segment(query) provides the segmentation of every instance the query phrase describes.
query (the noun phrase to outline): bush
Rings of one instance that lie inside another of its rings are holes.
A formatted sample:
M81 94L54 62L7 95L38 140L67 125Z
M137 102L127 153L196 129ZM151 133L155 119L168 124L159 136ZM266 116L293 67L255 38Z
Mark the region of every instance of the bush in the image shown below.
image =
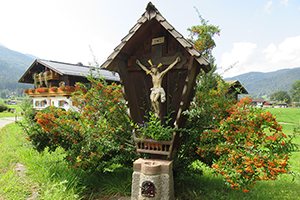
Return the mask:
M0 102L0 112L2 112L8 110L8 106L2 102Z
M37 112L35 119L28 118L30 121L27 131L28 136L27 140L31 141L35 148L40 152L46 149L52 152L59 147L65 149L67 156L64 158L68 161L69 167L87 170L110 171L123 166L132 166L133 160L137 158L134 145L132 139L132 129L126 111L125 103L119 100L121 93L121 87L114 84L108 85L104 80L93 80L92 84L93 86L87 93L85 86L81 84L76 84L76 96L72 96L72 100L79 110L79 113L71 110L66 111L52 106L42 111Z
M202 76L201 82L198 82L198 86L195 99L189 111L185 112L189 118L186 126L191 130L182 137L180 154L177 163L179 172L188 172L186 167L196 160L200 160L213 168L215 172L223 176L226 183L232 188L237 189L241 189L245 192L252 188L256 181L265 180L275 180L279 174L285 173L289 173L289 155L297 148L292 142L294 135L286 136L282 131L282 127L277 123L276 118L270 113L266 113L260 108L255 108L251 106L251 99L247 97L236 103L234 99L227 95L228 85L216 77L214 78L212 74ZM211 86L216 85L216 87Z

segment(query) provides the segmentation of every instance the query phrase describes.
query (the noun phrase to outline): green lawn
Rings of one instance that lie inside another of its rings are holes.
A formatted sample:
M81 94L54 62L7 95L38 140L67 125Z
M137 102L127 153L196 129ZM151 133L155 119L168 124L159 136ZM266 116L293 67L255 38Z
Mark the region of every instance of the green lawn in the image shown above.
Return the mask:
M296 124L300 124L300 108L267 108L264 110L268 111L273 114L276 115L278 123L279 122L289 123Z
M60 199L64 200L83 199L102 199L106 196L126 195L130 195L131 189L131 183L132 169L126 169L113 173L89 173L81 171L77 171L68 169L64 160L63 161L64 151L58 150L51 154L47 152L39 153L31 148L30 143L26 140L21 128L14 124L10 124L0 130L0 199L26 199L35 193L39 193L39 199L48 200L55 200ZM16 171L16 166L23 166L23 169L26 169L23 174Z
M5 117L15 117L16 115L17 114L17 116L21 116L21 114L20 114L22 111L21 107L18 105L8 105L9 108L13 108L17 110L16 111L17 113L13 113L5 111L6 112L0 112L0 118Z

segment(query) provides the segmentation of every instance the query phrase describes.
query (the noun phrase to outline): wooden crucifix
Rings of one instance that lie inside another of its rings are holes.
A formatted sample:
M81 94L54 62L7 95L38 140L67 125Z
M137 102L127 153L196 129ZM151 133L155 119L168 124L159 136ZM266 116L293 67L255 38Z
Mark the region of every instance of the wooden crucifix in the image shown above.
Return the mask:
M146 73L147 75L150 74L152 78L153 87L149 90L151 90L150 98L152 105L154 109L154 113L156 117L159 117L160 112L159 103L158 99L160 98L162 104L163 103L166 101L166 95L163 87L162 86L162 81L165 74L171 69L179 62L180 62L180 58L179 55L176 59L168 68L161 72L160 73L158 68L161 66L161 62L158 66L152 65L152 64L151 60L147 61L149 62L151 66L150 70L148 70L145 66L141 64L141 63L137 58L136 62Z

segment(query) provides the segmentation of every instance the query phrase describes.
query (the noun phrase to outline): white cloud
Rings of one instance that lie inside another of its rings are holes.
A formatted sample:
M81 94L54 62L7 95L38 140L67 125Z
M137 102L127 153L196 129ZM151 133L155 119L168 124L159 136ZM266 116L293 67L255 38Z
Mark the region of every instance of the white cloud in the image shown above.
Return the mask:
M238 62L238 65L242 65L249 62L249 59L254 52L254 51L257 46L258 45L248 42L242 42L238 43L234 43L233 45L233 48L230 53L228 52L226 52L222 55L221 60L220 66L224 68L228 68L231 65L237 62Z
M262 51L265 55L265 60L270 63L273 64L278 67L282 65L289 68L300 67L300 34L299 36L287 38L281 43L277 46L272 43L267 48Z
M279 3L282 4L284 4L287 8L288 4L288 1L290 0L283 0Z
M227 72L218 72L222 75L227 77L231 77L239 74L248 72L254 70L252 66L255 54L255 51L257 47L257 45L253 43L247 42L241 42L239 43L234 43L231 52L226 52L222 55L220 64L217 66L221 67L221 69L226 71ZM226 70L233 64L237 64L227 71Z
M273 2L271 1L269 1L264 7L264 11L268 14L270 14L271 13L270 8L272 6Z

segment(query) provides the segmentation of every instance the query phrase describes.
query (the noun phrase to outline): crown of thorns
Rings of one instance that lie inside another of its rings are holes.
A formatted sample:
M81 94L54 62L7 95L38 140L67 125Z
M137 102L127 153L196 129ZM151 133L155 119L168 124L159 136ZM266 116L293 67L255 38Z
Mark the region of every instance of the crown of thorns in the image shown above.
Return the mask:
M155 67L152 63L150 59L149 58L148 62L151 66L151 68L149 69L153 68L154 67ZM157 67L158 68L162 66L162 63L159 63ZM150 70L149 70L148 72L147 70L147 74L148 74L152 71Z

